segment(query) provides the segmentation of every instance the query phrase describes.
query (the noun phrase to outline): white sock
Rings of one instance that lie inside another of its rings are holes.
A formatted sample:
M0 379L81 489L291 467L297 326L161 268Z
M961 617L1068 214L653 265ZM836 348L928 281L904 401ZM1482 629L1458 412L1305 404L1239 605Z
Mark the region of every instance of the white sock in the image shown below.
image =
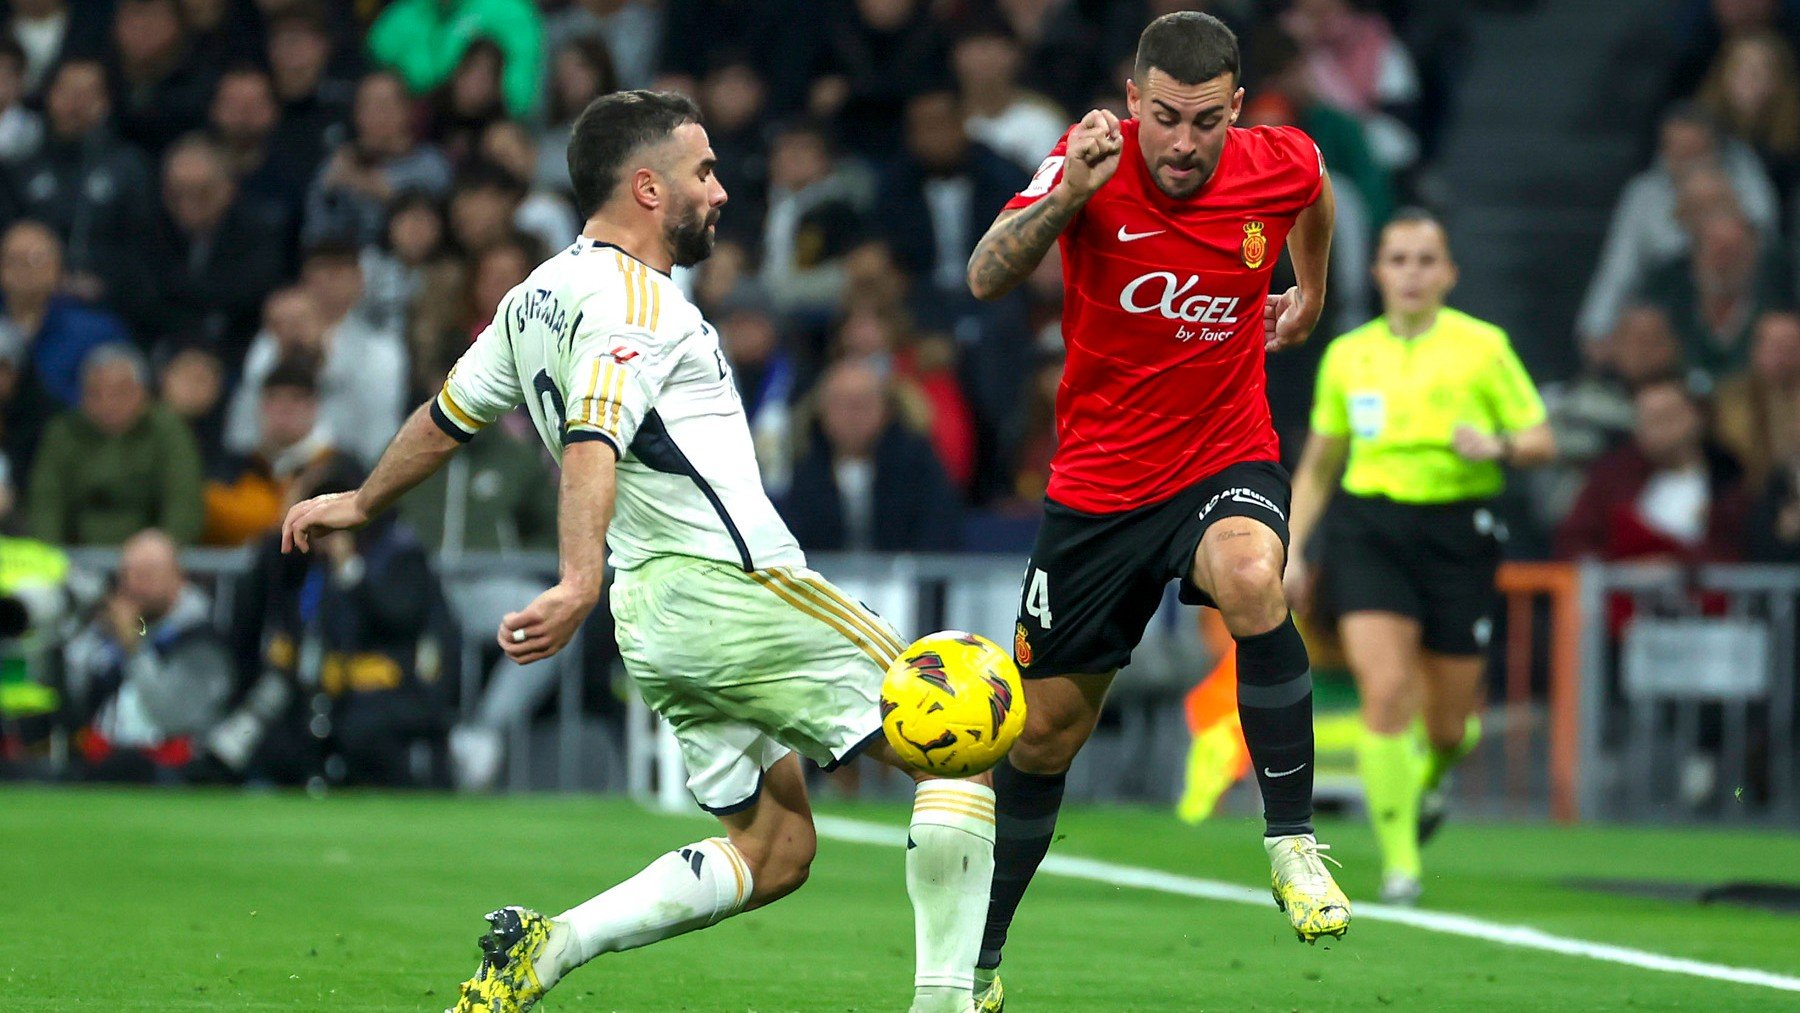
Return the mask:
M727 838L710 838L662 855L632 878L557 916L539 976L546 990L569 971L601 954L639 947L711 925L739 912L752 894L753 882L748 864Z
M931 780L919 783L909 833L906 869L908 891L915 913L916 972L914 1009L968 1009L974 971L986 915L993 871L994 793L990 788L967 781Z

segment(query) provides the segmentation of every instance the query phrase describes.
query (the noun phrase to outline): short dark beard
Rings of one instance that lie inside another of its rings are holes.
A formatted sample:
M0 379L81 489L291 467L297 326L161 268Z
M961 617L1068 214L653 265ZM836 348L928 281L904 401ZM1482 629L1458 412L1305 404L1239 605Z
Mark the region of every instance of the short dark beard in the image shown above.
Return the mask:
M683 267L691 267L707 259L712 253L715 243L714 227L718 212L696 205L687 208L669 227L666 234L674 264Z

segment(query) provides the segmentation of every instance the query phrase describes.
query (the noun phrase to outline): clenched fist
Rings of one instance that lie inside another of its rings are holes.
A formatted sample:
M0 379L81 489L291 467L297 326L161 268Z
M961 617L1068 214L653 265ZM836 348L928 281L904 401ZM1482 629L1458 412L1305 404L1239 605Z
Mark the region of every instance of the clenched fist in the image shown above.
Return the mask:
M1099 190L1111 177L1118 167L1123 144L1122 132L1117 117L1108 110L1096 109L1087 113L1068 136L1063 181L1075 195L1085 199Z

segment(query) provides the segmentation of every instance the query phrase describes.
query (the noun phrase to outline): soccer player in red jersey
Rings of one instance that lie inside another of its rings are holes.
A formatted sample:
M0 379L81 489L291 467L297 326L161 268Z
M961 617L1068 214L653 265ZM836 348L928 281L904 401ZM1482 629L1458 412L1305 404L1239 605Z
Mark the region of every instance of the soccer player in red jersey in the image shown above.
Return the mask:
M1094 727L1113 674L1128 661L1170 580L1180 580L1182 601L1218 608L1238 647L1240 719L1263 794L1274 893L1303 939L1344 933L1349 905L1321 861L1312 826L1313 750L1309 661L1283 596L1289 490L1266 398L1264 353L1305 341L1322 312L1334 206L1331 184L1313 141L1294 127L1235 128L1243 100L1237 39L1209 15L1182 11L1153 20L1140 37L1125 121L1098 109L1070 128L1025 189L1010 201L971 255L967 278L977 298L998 298L1024 279L1056 241L1063 257L1066 362L1056 404L1058 438L1042 521L1023 589L1014 653L1028 681L1026 732L994 775L999 825L989 919L978 975L990 982L1016 906L1052 838L1067 769ZM1284 244L1291 248L1298 286L1270 299L1271 271ZM996 985L983 1009L999 1008Z

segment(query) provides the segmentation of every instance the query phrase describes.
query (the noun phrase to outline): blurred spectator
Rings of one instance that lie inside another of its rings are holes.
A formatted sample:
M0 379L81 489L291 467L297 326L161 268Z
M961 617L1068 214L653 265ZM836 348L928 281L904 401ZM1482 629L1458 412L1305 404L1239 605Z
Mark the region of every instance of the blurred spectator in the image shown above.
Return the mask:
M232 0L177 0L187 36L196 58L214 73L224 68L226 60L241 58L243 54L256 52L264 45L263 12L255 4L248 5ZM295 0L263 0L270 13L283 6L292 6Z
M466 340L470 341L491 323L501 301L511 289L523 283L532 271L543 258L542 253L529 238L514 234L484 251L476 258L471 288L472 312Z
M1028 183L1029 175L965 134L958 99L953 92L935 91L914 96L906 105L906 154L884 179L876 218L900 266L942 293L960 298L966 294L967 262L974 247L1005 203Z
M1579 313L1577 330L1584 339L1595 340L1610 332L1620 305L1632 298L1652 271L1689 251L1699 219L1679 212L1690 175L1706 169L1723 172L1730 186L1721 189L1711 180L1699 181L1687 202L1717 207L1728 189L1736 208L1767 234L1775 231L1781 203L1753 153L1740 142L1720 137L1708 117L1696 106L1684 103L1665 112L1661 123L1656 164L1634 176L1625 188L1614 211L1598 265Z
M391 206L383 242L362 248L360 256L365 288L363 304L372 323L383 330L398 331L406 328L411 304L421 289L424 275L436 261L447 256L447 236L443 213L435 199L421 191L400 195Z
M903 311L856 300L838 330L834 360L865 365L887 379L894 388L896 403L910 428L928 434L942 469L954 485L965 490L974 474L976 449L973 414L955 375L955 346L942 336L917 336Z
M395 0L386 7L369 30L368 52L379 62L398 71L415 95L430 92L450 78L466 50L479 39L491 40L504 55L503 89L507 108L514 118L530 114L537 101L542 59L542 28L537 10L528 0Z
M302 1L268 15L267 68L281 112L277 129L278 145L285 150L303 151L307 165L316 166L343 138L342 123L349 117L354 93L354 85L331 74L335 43L321 13Z
M523 199L517 205L512 222L514 228L537 239L546 250L558 250L570 244L582 228L570 199L561 192L534 182L538 156L536 142L523 125L512 120L500 120L489 125L481 138L480 156L505 170L526 188Z
M1571 381L1546 384L1542 392L1558 453L1557 460L1522 476L1530 492L1531 513L1542 531L1553 530L1566 515L1585 482L1588 465L1629 437L1635 425L1634 391L1652 381L1685 374L1681 347L1666 313L1655 305L1640 303L1624 308L1612 333L1602 340L1584 345L1587 357L1584 371Z
M551 61L543 123L538 135L539 160L535 176L539 185L567 193L572 189L567 164L566 152L574 120L594 98L618 89L619 84L612 61L604 44L594 39L578 38L558 47Z
M93 2L69 3L65 0L12 0L7 32L25 54L24 84L27 95L37 96L56 68L70 58L95 56L105 49L109 27L109 5Z
M311 187L307 204L304 238L310 243L324 238L345 239L361 244L377 242L385 219L386 202L395 194L416 188L440 196L450 185L450 166L436 149L419 141L413 131L407 97L401 80L388 72L367 74L358 85L352 118L353 135L330 155Z
M241 205L228 153L219 143L196 133L171 146L163 164L161 211L147 228L107 235L108 263L102 270L110 300L145 340L177 335L207 341L227 364L239 362L255 326L260 303L284 273L282 232Z
M1732 561L1743 555L1746 504L1737 463L1706 440L1704 404L1682 379L1662 379L1640 386L1633 399L1636 412L1633 440L1594 462L1586 484L1556 535L1555 554L1562 559L1596 557L1604 560L1675 561Z
M272 535L257 547L252 568L235 591L232 639L244 683L234 713L208 737L208 749L229 769L256 782L301 783L321 776L334 782L383 786L420 786L437 783L447 722L441 694L446 681L441 665L458 657L453 630L447 627L442 590L417 539L389 511L355 533L341 532L314 541L310 554L282 555L279 538ZM309 494L354 488L348 472L334 472Z
M113 29L115 104L121 136L155 158L178 138L201 125L213 87L212 77L190 44L177 0L117 0Z
M1065 0L998 0L996 6L1025 52L1023 82L1033 90L1048 96L1064 109L1086 111L1095 81L1106 81L1103 91L1122 97L1124 74L1109 79L1111 59L1126 59L1134 52L1139 33L1156 14L1148 14L1132 2L1103 5L1131 23L1117 53L1108 54L1102 46L1102 37L1082 11L1104 6ZM1180 6L1191 7L1193 0Z
M262 380L258 405L258 445L249 453L228 455L215 470L203 489L205 515L202 543L219 546L240 546L276 528L295 498L292 490L317 484L327 468L337 463L338 453L320 417L316 358L301 356L282 361Z
M44 139L44 124L41 115L24 104L26 61L24 52L10 36L0 36L0 164L13 165L37 153Z
M315 138L299 143L277 130L282 112L267 72L253 65L237 65L222 73L210 105L208 120L212 135L226 148L242 203L247 211L282 230L284 238L297 232L308 186L318 168L318 143Z
M202 344L193 343L172 348L160 367L158 388L160 401L183 421L195 437L205 469L209 470L221 460L223 453L223 434L226 382L224 366L216 354Z
M1764 244L1751 222L1741 214L1728 212L1709 215L1700 225L1692 254L1649 275L1640 296L1664 308L1682 341L1685 360L1715 379L1741 368L1748 361L1750 327L1765 310L1787 306L1791 301L1791 279L1778 249Z
M1789 196L1800 177L1800 77L1796 73L1794 50L1784 38L1767 30L1733 36L1719 52L1700 94L1701 103L1726 132L1748 145L1757 154L1770 175L1780 195Z
M810 83L807 107L809 115L834 121L842 127L844 140L853 149L869 157L884 155L900 142L903 116L911 98L922 92L947 86L948 42L920 0L852 0L835 8L836 16L828 24L819 66L820 72Z
M474 258L513 235L515 218L526 193L524 181L491 162L480 161L463 165L452 186L448 206L450 236L455 247L467 257ZM573 240L574 234L570 231L558 244L559 248Z
M799 369L791 350L784 346L779 323L766 299L747 285L715 310L721 348L732 368L732 377L746 412L763 484L773 498L779 499L788 487L793 465L792 402L797 392Z
M893 388L873 369L857 363L839 363L828 370L819 383L817 431L806 454L796 464L792 483L783 502L782 513L801 546L809 551L948 551L960 546L960 498L947 479L928 441L905 427L897 418Z
M152 200L151 174L139 152L113 135L104 66L96 59L76 58L57 66L48 88L46 107L48 135L41 151L16 168L22 214L49 224L66 245L65 265L71 274L69 287L90 299L101 295L96 273L105 263L105 254L98 244L103 236L125 233L142 224Z
M663 0L664 22L656 86L695 94L698 83L717 68L746 54L756 63L756 69L769 88L771 110L778 116L791 116L805 107L808 88L816 74L821 36L835 17L852 17L847 3L826 8L800 0L760 0L754 4L735 0Z
M556 54L573 41L592 41L604 46L618 72L618 87L628 89L651 88L661 42L662 12L659 4L642 0L574 0L560 11L546 16L544 28L546 53Z
M82 363L90 351L103 345L130 341L130 335L117 317L61 293L63 278L61 246L48 228L34 221L20 221L0 235L0 342L17 371L6 397L5 441L9 451L19 451L12 463L21 468L28 468L31 448L17 441L32 442L49 416L80 401Z
M74 741L88 779L143 782L175 780L193 755L192 740L207 733L222 717L233 683L229 654L213 625L209 596L185 579L174 540L153 528L134 535L122 545L116 580L90 621L64 648L68 713L79 730Z
M721 236L753 242L767 211L769 172L766 136L762 120L767 98L764 83L749 59L737 59L715 68L701 83L699 99L704 113L708 137L717 158L719 175L729 194L733 213L722 218L719 225Z
M403 340L397 332L377 326L359 307L364 285L357 250L338 244L320 244L309 250L298 287L274 294L264 308L264 330L257 335L245 360L243 374L227 415L225 448L244 455L255 451L262 441L257 403L263 381L283 358L311 354L321 362L318 387L321 412L337 445L366 466L371 466L399 427L408 392L407 361Z
M1280 22L1300 46L1308 71L1313 95L1362 118L1368 129L1370 144L1379 162L1390 169L1403 169L1419 161L1419 140L1402 120L1420 100L1420 84L1417 69L1409 52L1394 36L1386 19L1376 12L1359 10L1348 0L1295 0Z
M1680 51L1672 64L1667 95L1672 99L1690 96L1701 86L1718 53L1731 39L1772 30L1793 44L1799 42L1787 0L1684 0L1677 14L1676 39Z
M1024 53L1003 22L986 21L963 33L952 48L953 66L965 119L965 133L1028 172L1034 171L1067 130L1072 116L1047 98L1019 87L1018 80Z
M512 233L479 255L464 271L449 266L428 271L415 302L413 325L407 337L420 394L436 391L448 371L473 340L491 321L501 300L509 290L522 282L542 259L538 245L529 238Z
M555 481L533 432L521 434L518 416L511 416L485 428L443 467L405 495L398 507L402 519L429 551L453 557L465 552L512 552L555 548L557 528Z
M117 545L144 528L157 527L181 544L193 544L201 529L201 463L193 436L173 411L149 401L149 366L143 355L128 345L106 345L91 352L84 363L81 408L62 413L48 424L34 463L27 492L29 529L33 538L59 545Z
M776 307L784 311L827 312L836 305L843 291L842 257L857 237L869 199L869 182L851 165L838 163L825 127L813 122L795 122L778 129L771 146L768 212L763 225L761 283Z
M489 124L506 119L507 113L501 90L504 57L498 46L488 38L477 38L469 43L448 79L431 97L432 119L432 140L453 164L462 164L477 147L483 132Z
M1759 492L1773 469L1782 462L1800 461L1800 315L1790 310L1764 313L1754 326L1749 370L1724 379L1715 390L1714 431L1721 445L1735 456L1744 468L1747 489Z

